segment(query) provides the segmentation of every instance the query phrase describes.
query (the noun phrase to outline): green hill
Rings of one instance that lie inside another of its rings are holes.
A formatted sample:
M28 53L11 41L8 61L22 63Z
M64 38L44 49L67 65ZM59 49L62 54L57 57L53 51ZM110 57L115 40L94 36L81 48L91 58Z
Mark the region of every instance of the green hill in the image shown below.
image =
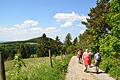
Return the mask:
M5 42L1 42L1 44L7 44L20 43L37 43L41 40L43 39L47 41L56 41L54 40L53 39L48 37L45 38L39 37L36 38L33 38L28 40L20 41L11 41Z
M0 44L0 48L1 50L4 54L4 59L9 59L7 60L12 59L13 59L15 54L19 52L20 54L21 52L22 58L27 58L36 56L39 57L44 57L48 56L48 52L50 48L51 50L51 52L56 55L59 55L60 53L60 48L61 50L60 46L63 44L58 40L60 39L56 40L52 39L53 38L46 37L46 35L44 34L40 37L39 37L23 41L18 41L8 42L4 42Z

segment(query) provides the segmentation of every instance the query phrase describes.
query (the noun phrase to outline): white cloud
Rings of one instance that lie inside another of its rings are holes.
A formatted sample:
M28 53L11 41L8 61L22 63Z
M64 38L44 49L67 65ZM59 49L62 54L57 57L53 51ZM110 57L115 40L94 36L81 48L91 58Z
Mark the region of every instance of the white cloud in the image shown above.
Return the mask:
M57 28L53 27L48 27L44 29L43 32L46 33L50 33L58 31Z
M24 29L32 27L34 27L38 26L39 22L34 20L25 20L22 24L18 24L14 25L16 28L20 29Z
M57 20L56 21L60 22L63 21L75 21L80 19L80 18L79 14L77 14L74 12L70 13L58 13L53 17Z
M61 27L66 27L70 28L74 25L73 24L71 21L67 21L69 22L65 22L62 26L61 24Z
M21 24L17 24L13 26L9 27L0 27L0 39L3 40L15 41L16 40L24 40L29 39L34 37L38 37L42 35L43 33L50 34L55 32L59 30L58 29L54 27L50 27L44 28L39 27L39 22L38 21L30 20L26 20Z
M84 27L86 28L85 25L81 24L79 24L75 26Z
M81 16L80 21L84 21L87 22L86 18L90 18L87 16Z
M60 26L65 27L72 27L74 22L75 22L79 21L77 22L81 23L81 21L86 21L86 18L88 18L88 16L81 16L73 11L72 13L59 13L55 14L54 18L55 18L57 22L61 22L65 23Z
M38 27L34 27L34 28L29 29L32 31L42 31L42 28Z
M81 24L75 26L81 27L79 28L81 29L80 32L81 34L84 33L85 30L87 29L85 25Z

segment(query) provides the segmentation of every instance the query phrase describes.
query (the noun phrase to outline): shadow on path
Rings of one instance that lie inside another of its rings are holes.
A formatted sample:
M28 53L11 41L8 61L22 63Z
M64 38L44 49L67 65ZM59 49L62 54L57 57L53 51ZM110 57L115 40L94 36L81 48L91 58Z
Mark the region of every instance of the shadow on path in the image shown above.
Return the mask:
M84 68L82 64L83 63L78 63L78 61L77 56L73 56L70 61L68 67L68 72L66 74L66 79L64 80L116 80L114 79L104 72L105 71L99 70L99 72L100 73L96 74L96 69L94 65L92 65L90 69L89 67L87 72L84 72Z
M101 71L97 73L94 71L89 71L86 73L93 73L97 74L106 73Z

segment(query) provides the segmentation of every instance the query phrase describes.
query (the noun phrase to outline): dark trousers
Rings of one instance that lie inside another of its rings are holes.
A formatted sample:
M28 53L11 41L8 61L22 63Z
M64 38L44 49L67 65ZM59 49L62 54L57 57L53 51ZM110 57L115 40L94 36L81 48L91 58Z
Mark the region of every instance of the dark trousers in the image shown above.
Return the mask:
M99 67L100 61L95 61L95 65L94 65L96 68L96 73L100 72L99 71Z

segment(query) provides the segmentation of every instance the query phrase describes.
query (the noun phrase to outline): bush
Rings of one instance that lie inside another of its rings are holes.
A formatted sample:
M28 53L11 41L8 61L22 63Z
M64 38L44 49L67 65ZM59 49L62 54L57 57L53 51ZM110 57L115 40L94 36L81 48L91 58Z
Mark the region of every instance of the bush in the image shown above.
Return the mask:
M111 74L109 75L113 77L117 79L115 80L120 80L120 69L119 64L120 64L119 60L113 59L115 58L109 58L111 57L105 58L105 56L102 60L100 67L101 69L105 71L105 72Z
M109 72L111 76L115 77L117 79L115 80L120 80L120 67L112 67Z

